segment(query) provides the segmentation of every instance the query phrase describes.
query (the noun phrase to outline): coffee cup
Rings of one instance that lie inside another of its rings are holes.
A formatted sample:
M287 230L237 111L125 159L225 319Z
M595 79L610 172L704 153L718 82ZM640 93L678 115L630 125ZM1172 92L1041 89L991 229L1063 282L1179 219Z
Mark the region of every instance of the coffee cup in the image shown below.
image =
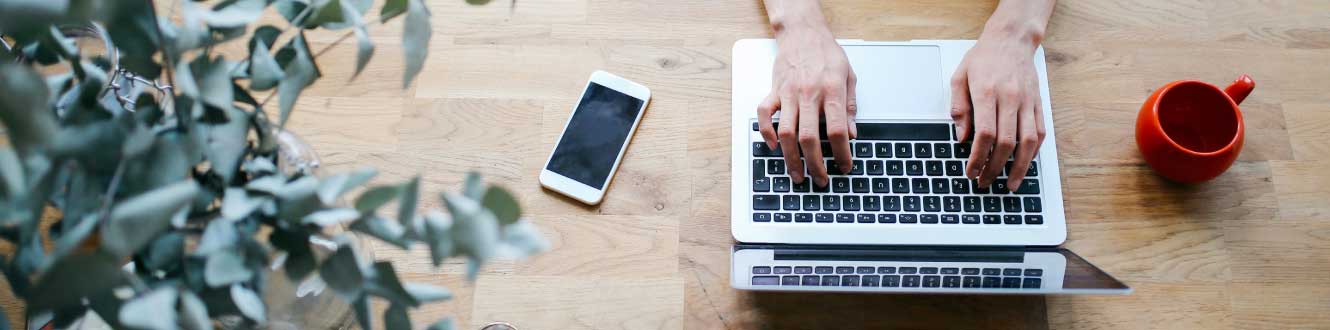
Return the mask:
M1244 141L1244 122L1239 106L1255 87L1255 82L1245 73L1224 89L1201 81L1185 80L1172 82L1155 91L1141 107L1136 124L1136 139L1139 149L1147 163L1160 175L1170 180L1183 183L1197 183L1207 181L1220 175L1230 167L1241 151Z

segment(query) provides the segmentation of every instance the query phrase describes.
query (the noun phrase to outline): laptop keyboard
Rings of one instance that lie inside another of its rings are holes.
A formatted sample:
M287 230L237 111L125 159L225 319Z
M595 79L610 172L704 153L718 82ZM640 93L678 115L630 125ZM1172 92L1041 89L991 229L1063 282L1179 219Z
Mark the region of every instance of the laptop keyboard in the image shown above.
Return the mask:
M963 175L970 155L970 144L955 141L953 125L944 123L858 123L858 139L850 141L854 157L851 173L840 173L833 159L830 144L823 135L822 156L830 175L829 186L818 188L809 178L800 184L793 184L780 149L771 150L763 141L752 142L752 221L760 223L800 223L843 224L862 223L899 224L1012 225L1043 225L1041 190L1037 160L1032 163L1020 187L1007 187L1007 177L1013 162L1008 161L1002 175L991 185L983 186Z
M930 288L949 289L970 288L1041 289L1043 270L1036 268L973 268L904 266L894 267L839 266L796 266L755 266L752 270L751 284L755 286L817 286L905 288Z

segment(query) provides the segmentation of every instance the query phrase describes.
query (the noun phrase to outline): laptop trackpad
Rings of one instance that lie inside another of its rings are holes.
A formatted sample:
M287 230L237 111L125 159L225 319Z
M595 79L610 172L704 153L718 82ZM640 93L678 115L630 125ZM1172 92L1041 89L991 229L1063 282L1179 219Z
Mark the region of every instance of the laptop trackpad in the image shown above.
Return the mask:
M944 93L944 84L939 47L930 45L856 45L844 47L858 80L857 89L858 118L865 119L950 119L947 109L947 97Z

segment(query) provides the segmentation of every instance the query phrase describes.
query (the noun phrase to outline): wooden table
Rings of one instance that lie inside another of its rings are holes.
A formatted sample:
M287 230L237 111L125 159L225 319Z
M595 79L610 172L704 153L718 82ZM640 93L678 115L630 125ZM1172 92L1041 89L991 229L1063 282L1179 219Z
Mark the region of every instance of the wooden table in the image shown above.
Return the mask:
M465 284L460 263L433 270L423 249L405 253L381 246L376 255L397 261L411 280L448 284L459 294L452 302L426 306L415 314L418 322L453 314L465 330L500 320L524 329L957 328L1068 328L1107 329L1172 328L1330 328L1330 109L1330 1L1252 1L1062 0L1057 7L1045 42L1070 234L1066 245L1137 289L1133 295L1092 297L936 296L752 293L729 288L730 95L731 45L737 39L771 36L760 1L670 0L521 0L510 13L506 0L475 8L457 0L430 1L435 35L423 74L414 86L401 90L400 22L371 29L380 50L364 74L349 84L356 48L348 42L318 58L325 77L302 98L290 125L317 148L330 172L371 165L381 168L380 183L421 175L425 192L456 190L468 170L518 191L525 210L553 243L552 251L531 260L491 264L473 285ZM1132 139L1136 110L1152 89L1179 78L1225 84L1241 73L1250 73L1259 85L1243 106L1248 135L1243 155L1225 175L1204 185L1182 186L1164 182L1145 166ZM591 70L605 69L651 87L653 101L604 203L592 209L540 188L536 177ZM976 38L996 1L946 1L823 0L838 37L883 40ZM314 50L334 42L341 34L312 34Z

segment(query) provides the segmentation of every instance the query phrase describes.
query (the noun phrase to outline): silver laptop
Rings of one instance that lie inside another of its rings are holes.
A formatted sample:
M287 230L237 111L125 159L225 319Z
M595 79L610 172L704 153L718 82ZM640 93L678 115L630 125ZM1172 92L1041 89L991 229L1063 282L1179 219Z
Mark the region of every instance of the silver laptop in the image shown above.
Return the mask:
M749 39L736 42L733 49L732 152L732 234L738 242L732 253L732 286L738 289L804 291L1040 294L1060 293L1085 294L1129 293L1131 289L1069 251L1058 248L1067 238L1055 137L1043 51L1036 51L1034 62L1040 79L1046 138L1021 187L1005 187L1005 174L992 186L980 186L963 176L970 145L956 140L948 109L950 94L949 78L974 40L921 40L905 42L840 41L857 76L858 138L851 141L854 152L854 170L839 174L833 165L829 187L791 183L780 151L767 148L756 128L756 106L769 92L776 45L772 39Z

